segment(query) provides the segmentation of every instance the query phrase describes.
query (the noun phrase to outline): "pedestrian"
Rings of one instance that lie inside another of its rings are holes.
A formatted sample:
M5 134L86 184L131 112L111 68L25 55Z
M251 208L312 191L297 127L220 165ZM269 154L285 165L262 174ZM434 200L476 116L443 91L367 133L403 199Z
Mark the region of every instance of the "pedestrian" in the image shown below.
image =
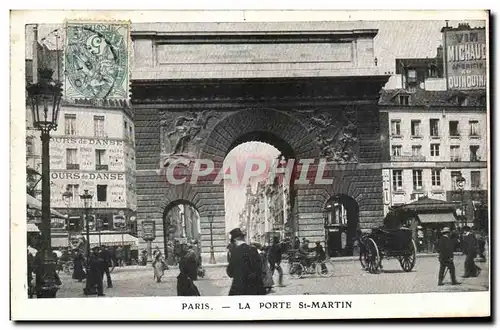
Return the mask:
M477 277L482 270L476 265L474 260L477 255L477 241L469 226L464 226L463 231L464 229L463 244L463 250L466 257L464 265L464 273L463 278L473 277Z
M264 288L266 293L269 293L274 285L273 274L271 271L269 264L268 257L268 253L269 247L265 246L259 252L259 253L261 260L262 265L263 283Z
M320 263L321 267L321 271L323 275L324 274L328 273L328 270L325 263L326 258L326 254L321 244L322 243L318 241L317 243L316 241L315 251L317 262Z
M97 294L97 296L105 296L103 292L103 283L104 265L104 261L101 257L99 247L94 247L91 254L89 264L89 272L87 280L87 284L84 293L87 295Z
M278 280L278 285L281 286L283 285L283 271L280 264L281 263L282 255L282 249L281 245L279 241L279 237L275 236L273 238L272 244L269 248L268 253L268 259L269 261L271 274L274 275L274 272L276 269L279 275Z
M118 248L116 250L116 256L117 264L119 267L123 266L124 258L124 251L122 246L118 246Z
M73 265L73 270L72 279L76 279L78 282L82 282L82 280L86 278L86 274L84 269L84 265L85 261L82 253L77 249L74 250Z
M200 292L194 283L192 278L190 276L191 270L188 265L185 261L185 259L181 259L179 263L179 268L180 272L177 278L177 296L200 296Z
M27 250L27 274L28 294L29 298L33 298L34 293L33 276L33 271L34 257L29 248Z
M198 262L196 254L191 244L187 244L183 245L183 252L181 255L181 257L178 265L184 267L185 271L190 278L195 282L198 278Z
M176 265L179 261L182 253L182 247L180 243L176 238L174 241L174 262Z
M460 284L456 279L455 272L455 268L453 260L454 256L454 243L450 236L450 230L448 227L444 227L440 238L438 244L439 260L440 264L439 273L438 285L442 287L445 274L445 270L448 269L450 273L450 276L452 281L452 285Z
M298 250L300 249L300 240L296 235L293 242L293 249Z
M107 282L107 288L113 288L111 276L110 274L109 267L111 263L111 255L109 251L105 245L102 245L101 248L100 255L103 260L103 276L105 273Z
M161 281L162 276L164 275L165 265L161 251L159 249L155 249L153 252L153 259L152 266L154 271L154 275L153 279L158 283L162 282Z
M229 277L233 278L229 294L230 295L264 295L265 291L263 286L262 269L261 260L256 248L249 246L245 241L245 236L240 228L235 228L230 233L231 237L234 241L234 246L231 252L230 260L226 270Z

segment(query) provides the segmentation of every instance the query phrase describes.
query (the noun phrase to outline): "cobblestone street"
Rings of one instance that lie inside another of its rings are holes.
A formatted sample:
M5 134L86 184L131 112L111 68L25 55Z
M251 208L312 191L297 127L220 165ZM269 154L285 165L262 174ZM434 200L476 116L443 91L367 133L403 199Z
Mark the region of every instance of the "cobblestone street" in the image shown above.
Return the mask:
M487 291L489 283L489 269L487 263L476 263L483 270L478 278L460 278L463 273L464 256L455 256L455 263L458 281L463 284L456 286L450 285L449 273L445 279L445 286L437 287L437 274L440 267L436 256L417 257L417 263L413 271L408 273L402 271L396 259L384 260L384 271L379 274L371 274L362 270L358 261L350 260L333 261L334 273L331 277L320 277L316 275L308 275L300 279L292 279L286 274L287 264L283 264L285 273L283 287L275 287L269 295L320 294L381 294L434 292ZM176 277L178 273L178 268L170 268L166 273L161 284L153 281L153 272L151 266L130 266L116 269L112 272L113 288L107 289L104 279L104 291L107 297L176 296ZM225 272L225 266L206 267L206 277L195 282L203 296L222 296L227 295L231 282ZM60 274L63 284L58 293L58 298L84 297L82 290L85 284L77 282L65 274ZM274 280L277 282L277 273Z

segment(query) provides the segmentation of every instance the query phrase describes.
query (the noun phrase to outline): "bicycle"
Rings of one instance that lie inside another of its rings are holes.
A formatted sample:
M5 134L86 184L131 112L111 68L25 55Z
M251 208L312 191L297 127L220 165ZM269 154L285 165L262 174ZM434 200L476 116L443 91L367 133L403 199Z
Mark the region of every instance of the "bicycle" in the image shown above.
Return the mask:
M316 274L322 277L329 277L333 275L333 263L329 260L319 261L316 257L308 258L309 263L302 258L298 257L289 258L289 267L288 271L291 278L301 278L308 273L309 275Z

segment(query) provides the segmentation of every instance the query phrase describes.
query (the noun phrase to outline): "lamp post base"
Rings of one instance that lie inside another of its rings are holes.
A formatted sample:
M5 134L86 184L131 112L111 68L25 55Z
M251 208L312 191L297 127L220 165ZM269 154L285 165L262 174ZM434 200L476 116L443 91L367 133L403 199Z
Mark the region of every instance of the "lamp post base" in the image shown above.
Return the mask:
M212 247L210 251L210 255L209 264L216 264L216 260L215 259L213 247Z
M36 273L36 294L37 298L55 298L60 284L60 280L56 272L56 263L54 259L49 251L44 251L40 253L39 267Z

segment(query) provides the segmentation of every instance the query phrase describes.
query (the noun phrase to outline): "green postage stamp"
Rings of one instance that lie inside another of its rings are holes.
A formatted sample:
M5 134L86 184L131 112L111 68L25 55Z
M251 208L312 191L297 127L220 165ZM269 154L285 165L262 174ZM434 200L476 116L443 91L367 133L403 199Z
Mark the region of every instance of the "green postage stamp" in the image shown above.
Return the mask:
M128 22L66 22L67 39L64 51L65 79L65 86L64 90L66 99L76 99L125 100L129 98L129 37L130 26Z

